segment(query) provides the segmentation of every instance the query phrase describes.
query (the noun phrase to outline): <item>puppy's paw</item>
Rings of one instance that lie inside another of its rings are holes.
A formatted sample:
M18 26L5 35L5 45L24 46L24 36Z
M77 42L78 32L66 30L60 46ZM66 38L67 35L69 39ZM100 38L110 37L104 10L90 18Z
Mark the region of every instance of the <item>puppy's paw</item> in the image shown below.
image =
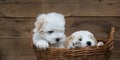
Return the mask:
M74 48L76 48L80 47L81 44L80 41L74 41L73 44Z
M97 46L101 46L105 44L102 42L98 42Z
M45 40L41 40L36 43L37 48L41 48L39 49L46 50L44 49L49 48L49 46L48 42L44 41Z

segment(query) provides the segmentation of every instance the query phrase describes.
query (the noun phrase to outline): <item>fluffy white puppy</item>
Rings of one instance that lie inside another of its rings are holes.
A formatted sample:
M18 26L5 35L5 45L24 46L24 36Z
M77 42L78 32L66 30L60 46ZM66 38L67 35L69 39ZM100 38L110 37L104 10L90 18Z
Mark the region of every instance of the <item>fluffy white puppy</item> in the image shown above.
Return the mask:
M78 31L74 33L66 39L65 44L65 46L67 49L79 47L93 46L97 45L97 41L92 33L88 31ZM103 43L101 42L99 42L98 45L99 46L103 45Z
M66 38L65 33L64 35L65 27L65 20L63 15L58 13L52 12L53 13L43 14L39 15L36 20L35 24L35 28L33 30L33 44L39 48L41 49L45 49L51 47L58 47L62 48L65 46L63 45Z

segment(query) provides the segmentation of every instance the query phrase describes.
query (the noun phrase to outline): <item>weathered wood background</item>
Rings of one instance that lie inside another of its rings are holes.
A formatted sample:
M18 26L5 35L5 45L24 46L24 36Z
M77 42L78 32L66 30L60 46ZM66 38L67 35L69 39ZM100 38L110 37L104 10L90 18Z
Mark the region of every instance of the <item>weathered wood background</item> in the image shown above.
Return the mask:
M111 56L110 60L120 60L120 0L58 0L60 1L56 0L0 0L0 60L37 60L35 56L34 52L30 44L31 44L31 31L34 27L33 24L37 15L42 13L53 12L53 11L62 13L65 15L66 19L66 34L69 35L75 31L78 30L89 30L93 33L95 34L96 38L106 38L109 30L110 26L114 26L116 27L115 40L115 47L113 50L112 56Z

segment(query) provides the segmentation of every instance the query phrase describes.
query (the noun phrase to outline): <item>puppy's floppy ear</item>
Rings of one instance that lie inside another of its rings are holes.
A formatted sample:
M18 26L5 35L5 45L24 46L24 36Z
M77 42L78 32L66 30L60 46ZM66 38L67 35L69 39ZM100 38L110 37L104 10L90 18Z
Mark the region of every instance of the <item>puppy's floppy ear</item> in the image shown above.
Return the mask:
M74 36L69 36L66 40L64 44L66 49L67 47L69 50L70 46L70 43L72 43L73 37Z
M42 31L44 27L47 23L46 21L42 19L43 20L37 20L35 23L35 27L37 27L38 31L41 32Z

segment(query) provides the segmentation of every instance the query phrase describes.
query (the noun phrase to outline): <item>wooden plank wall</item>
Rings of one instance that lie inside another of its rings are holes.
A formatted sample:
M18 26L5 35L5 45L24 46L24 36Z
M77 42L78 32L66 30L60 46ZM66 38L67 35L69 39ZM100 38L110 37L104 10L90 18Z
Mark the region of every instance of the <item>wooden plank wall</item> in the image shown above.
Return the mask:
M75 31L80 30L89 30L93 33L95 34L96 38L106 38L109 30L110 26L114 26L116 27L115 40L115 47L113 50L112 56L111 56L110 60L120 60L120 47L119 49L120 43L120 0L58 0L60 1L56 0L0 0L0 60L37 60L35 56L34 52L31 46L30 47L31 41L31 30L35 27L33 26L35 19L35 18L38 14L51 12L55 11L56 12L62 13L65 15L66 21L66 34L69 35Z

